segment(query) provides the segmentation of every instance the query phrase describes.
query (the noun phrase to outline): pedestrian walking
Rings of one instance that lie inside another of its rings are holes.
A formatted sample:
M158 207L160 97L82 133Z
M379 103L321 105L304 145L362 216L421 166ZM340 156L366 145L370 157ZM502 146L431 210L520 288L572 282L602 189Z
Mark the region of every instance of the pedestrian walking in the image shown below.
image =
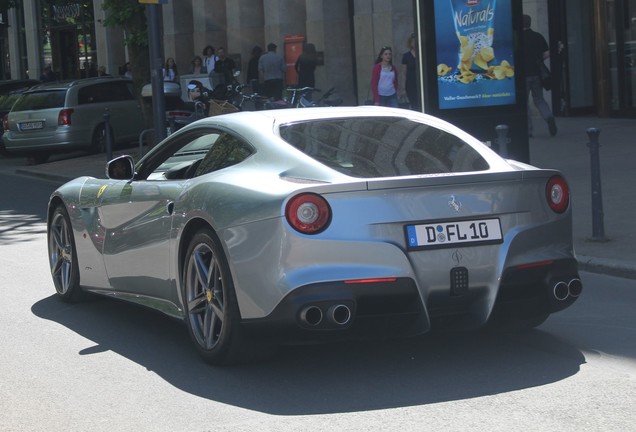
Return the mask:
M392 62L392 51L391 47L385 46L380 51L372 70L371 85L371 89L373 96L374 104L390 107L398 107L397 88L398 90L398 74Z
M408 99L411 110L422 111L420 97L417 90L417 39L415 33L412 33L407 40L408 51L403 54L401 64L401 71L400 82L403 87L400 93L405 94Z
M541 75L541 67L544 61L549 58L549 46L545 39L540 33L536 32L531 29L531 16L523 14L523 31L522 36L523 58L526 76L526 95L528 99L532 96L533 103L547 124L551 136L557 135L557 125L553 114L543 96L543 89ZM528 133L529 138L533 136L533 125L531 112L529 108L527 111Z

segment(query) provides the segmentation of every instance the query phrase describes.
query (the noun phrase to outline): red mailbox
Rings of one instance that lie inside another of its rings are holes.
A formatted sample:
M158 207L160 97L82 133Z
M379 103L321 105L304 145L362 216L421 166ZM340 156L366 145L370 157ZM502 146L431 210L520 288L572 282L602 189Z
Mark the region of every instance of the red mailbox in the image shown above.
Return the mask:
M288 35L284 37L285 54L284 54L286 65L286 85L297 85L298 77L295 68L295 64L303 49L303 45L305 41L305 35Z

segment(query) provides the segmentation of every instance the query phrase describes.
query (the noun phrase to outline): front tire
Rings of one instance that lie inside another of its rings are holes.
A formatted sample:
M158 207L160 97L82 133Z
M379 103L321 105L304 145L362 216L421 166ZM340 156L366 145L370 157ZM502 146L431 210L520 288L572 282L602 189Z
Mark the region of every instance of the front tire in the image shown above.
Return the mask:
M59 205L54 210L48 230L48 244L49 262L53 280L58 296L65 301L71 302L80 300L83 293L80 287L77 253L72 231L72 227L68 213L66 209L63 205Z
M185 258L182 273L182 285L186 316L185 320L191 337L199 353L206 362L216 365L226 365L245 361L246 340L241 333L240 317L231 274L219 241L211 230L204 229L197 232L190 241Z

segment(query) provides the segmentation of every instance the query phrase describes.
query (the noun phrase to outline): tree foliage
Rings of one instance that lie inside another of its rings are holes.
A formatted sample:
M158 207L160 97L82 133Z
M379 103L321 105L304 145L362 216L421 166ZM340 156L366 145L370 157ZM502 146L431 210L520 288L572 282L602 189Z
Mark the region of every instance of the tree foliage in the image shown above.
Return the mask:
M103 7L106 13L105 26L115 28L120 28L124 31L125 41L128 51L136 94L140 96L142 86L150 81L150 66L148 32L148 25L146 15L146 6L139 4L138 0L104 0ZM150 119L151 110L145 110L145 118Z

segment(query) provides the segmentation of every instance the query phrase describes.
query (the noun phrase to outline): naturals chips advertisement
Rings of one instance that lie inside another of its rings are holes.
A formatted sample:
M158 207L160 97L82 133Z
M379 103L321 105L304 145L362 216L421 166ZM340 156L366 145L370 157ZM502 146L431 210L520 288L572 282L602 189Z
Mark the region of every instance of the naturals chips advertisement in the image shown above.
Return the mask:
M515 104L515 73L513 56L511 0L434 0L435 16L438 88L440 109L466 108Z

